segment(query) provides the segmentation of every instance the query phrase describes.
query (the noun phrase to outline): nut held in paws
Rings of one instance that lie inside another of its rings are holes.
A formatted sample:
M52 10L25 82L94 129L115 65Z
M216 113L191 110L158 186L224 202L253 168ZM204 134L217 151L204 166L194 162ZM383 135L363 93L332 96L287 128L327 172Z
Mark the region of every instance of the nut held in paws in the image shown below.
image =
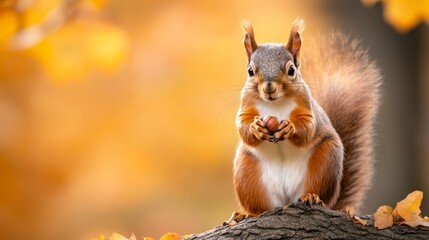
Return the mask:
M265 124L268 130L272 133L276 132L277 128L279 127L280 123L276 117L272 116L265 116L263 119L263 121Z

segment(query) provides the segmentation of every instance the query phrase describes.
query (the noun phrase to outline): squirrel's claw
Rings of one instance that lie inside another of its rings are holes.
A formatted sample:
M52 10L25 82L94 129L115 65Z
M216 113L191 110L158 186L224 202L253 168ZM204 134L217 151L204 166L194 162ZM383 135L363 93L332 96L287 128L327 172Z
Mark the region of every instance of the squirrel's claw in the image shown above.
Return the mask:
M318 195L310 193L308 193L300 197L298 201L303 203L311 207L312 207L314 203L314 205L325 206L325 205Z
M239 222L249 217L252 217L249 215L237 212L233 212L229 220L223 222L223 226L233 226L237 224Z
M253 123L251 123L250 128L250 132L259 140L264 140L271 141L272 135L271 137L270 133L261 119L263 119L259 116L256 116Z
M282 120L280 126L279 126L277 131L276 131L273 136L275 139L279 139L276 141L281 141L288 138L295 132L295 128L293 124L290 120Z

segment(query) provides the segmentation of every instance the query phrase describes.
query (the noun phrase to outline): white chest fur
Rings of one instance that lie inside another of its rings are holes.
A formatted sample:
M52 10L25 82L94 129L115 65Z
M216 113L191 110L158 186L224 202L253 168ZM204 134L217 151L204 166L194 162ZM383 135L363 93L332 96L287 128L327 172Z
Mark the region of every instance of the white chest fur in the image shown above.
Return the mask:
M273 207L281 207L293 202L296 202L301 195L304 194L304 181L307 171L308 161L311 154L311 146L303 147L297 147L287 140L276 143L265 141L250 150L258 158L261 168L261 178ZM291 112L296 107L296 103L291 100L283 100L272 103L262 102L256 105L257 109L261 116L265 116L270 115L275 116L280 120L288 119Z

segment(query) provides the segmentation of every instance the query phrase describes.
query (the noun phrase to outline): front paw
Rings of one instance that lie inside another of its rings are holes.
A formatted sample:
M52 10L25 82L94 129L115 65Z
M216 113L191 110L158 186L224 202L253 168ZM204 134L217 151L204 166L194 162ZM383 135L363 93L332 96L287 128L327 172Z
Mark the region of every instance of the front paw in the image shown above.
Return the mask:
M299 198L299 202L302 202L307 205L311 207L312 207L313 203L314 205L325 206L323 202L318 195L310 193L308 193Z
M250 130L251 134L255 136L258 140L264 140L271 141L272 137L270 134L269 130L266 128L265 124L260 116L256 116L250 126Z
M275 139L275 142L282 141L288 138L293 134L295 133L295 127L293 123L289 120L282 120L280 124L277 131L275 133L272 138Z

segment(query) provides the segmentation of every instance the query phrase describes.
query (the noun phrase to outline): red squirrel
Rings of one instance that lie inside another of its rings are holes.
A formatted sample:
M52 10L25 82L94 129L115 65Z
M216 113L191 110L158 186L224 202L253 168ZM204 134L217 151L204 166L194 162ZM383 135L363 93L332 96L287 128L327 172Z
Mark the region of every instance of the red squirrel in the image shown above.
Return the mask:
M301 54L303 19L297 19L293 24L287 44L274 43L256 44L253 28L250 23L244 24L245 33L244 44L248 59L248 77L241 93L241 103L236 118L236 123L241 140L236 152L234 163L234 187L239 204L246 215L258 215L273 208L286 206L299 200L319 202L318 196L327 208L344 211L347 206L352 206L358 209L369 186L373 171L373 124L379 103L379 87L381 80L379 71L374 62L370 60L365 50L360 49L356 41L351 41L342 34L333 32L326 38L318 39L314 48ZM264 116L274 116L281 122L275 132L269 132L263 120Z

